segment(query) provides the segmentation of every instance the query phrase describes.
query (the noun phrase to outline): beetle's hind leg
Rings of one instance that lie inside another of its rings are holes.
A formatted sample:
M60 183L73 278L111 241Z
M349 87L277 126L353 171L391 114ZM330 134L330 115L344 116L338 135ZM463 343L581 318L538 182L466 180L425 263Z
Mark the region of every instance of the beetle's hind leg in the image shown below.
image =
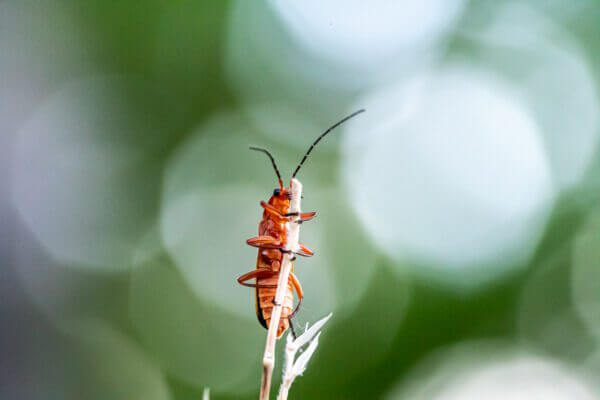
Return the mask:
M247 283L246 282L252 279L262 279L271 277L277 274L273 271L265 268L258 268L240 276L237 280L239 284L247 287L258 288L277 288L277 285L258 285L257 283L253 284Z
M300 309L303 297L303 291L300 283L298 279L292 271L289 278L293 287L296 292L298 299L298 303L292 312L288 317L289 324L290 326L291 332L295 340L297 337L294 327L292 319L293 319Z
M297 335L295 331L294 325L292 320L292 316L291 314L288 318L289 325L291 332L292 335L294 340L298 339L297 338Z
M294 341L297 337L294 327L293 320L295 316L300 309L301 303L302 303L302 299L300 298L298 303L292 313L287 317L291 331L292 334L294 339Z

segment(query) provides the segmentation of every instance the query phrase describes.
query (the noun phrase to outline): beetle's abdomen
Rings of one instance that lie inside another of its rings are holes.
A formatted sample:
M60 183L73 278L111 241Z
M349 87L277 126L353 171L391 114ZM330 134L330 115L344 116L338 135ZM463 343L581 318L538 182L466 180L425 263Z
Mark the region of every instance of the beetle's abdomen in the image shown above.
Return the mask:
M258 288L258 304L267 328L269 326L275 299L276 288ZM291 314L293 309L293 293L291 284L288 282L283 302L280 323L278 328L277 335L279 338L289 327L289 323L288 318ZM275 275L265 279L259 279L259 285L277 285L279 277L279 275Z
M268 278L262 278L257 280L258 288L256 289L257 313L257 317L263 326L268 329L272 313L283 255L279 249L274 249L260 248L258 253L257 268L265 268L277 273ZM271 236L281 241L283 247L286 241L286 220L275 217L265 212L259 226L259 235ZM288 318L291 314L293 309L293 294L291 284L288 282L282 306L282 310L277 335L279 338L289 327L289 322ZM289 210L287 208L279 210L284 214ZM275 286L271 288L259 287L265 285Z

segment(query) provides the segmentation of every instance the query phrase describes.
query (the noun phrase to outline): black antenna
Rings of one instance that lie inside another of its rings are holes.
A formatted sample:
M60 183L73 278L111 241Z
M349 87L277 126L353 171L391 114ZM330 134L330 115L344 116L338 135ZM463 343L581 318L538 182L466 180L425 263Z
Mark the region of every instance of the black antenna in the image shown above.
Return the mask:
M283 189L283 184L281 176L274 159L270 152L268 150L261 148L250 146L249 149L262 152L266 154L270 159L277 175L280 186L280 189L284 190Z
M325 136L334 129L343 123L357 115L365 111L365 109L361 109L357 111L344 118L330 127L316 139L314 143L310 147L304 156L291 177L293 178L296 176L301 167L313 149L319 142Z

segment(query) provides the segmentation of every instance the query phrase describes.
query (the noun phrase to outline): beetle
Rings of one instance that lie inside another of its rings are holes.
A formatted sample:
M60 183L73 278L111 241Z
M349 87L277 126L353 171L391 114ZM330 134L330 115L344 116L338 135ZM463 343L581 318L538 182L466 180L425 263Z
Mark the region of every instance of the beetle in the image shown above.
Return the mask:
M347 116L330 127L314 141L294 171L288 188L284 187L282 179L274 158L268 150L254 146L249 149L265 153L269 157L278 179L279 187L274 189L273 193L268 202L261 201L260 205L263 209L262 218L258 227L258 236L248 239L246 244L258 248L258 254L255 269L238 277L237 282L244 286L255 288L255 308L258 321L264 328L268 329L273 307L281 265L284 253L292 251L285 249L289 223L302 223L310 220L316 216L316 212L299 213L289 213L290 205L292 182L314 147L331 131L351 118L365 111L361 109ZM300 282L294 273L292 267L283 302L280 323L277 330L278 339L290 327L294 338L296 335L291 320L298 312L304 296ZM291 260L295 260L295 255L309 257L315 254L309 248L300 243ZM293 291L295 291L298 299L297 305L293 309ZM254 279L256 283L247 283Z

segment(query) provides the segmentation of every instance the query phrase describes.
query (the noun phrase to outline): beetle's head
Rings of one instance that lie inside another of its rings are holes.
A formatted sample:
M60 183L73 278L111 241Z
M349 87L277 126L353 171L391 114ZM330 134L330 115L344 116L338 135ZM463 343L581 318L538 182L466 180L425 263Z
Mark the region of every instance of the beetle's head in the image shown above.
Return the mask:
M290 199L291 197L291 193L289 189L286 189L285 187L283 188L275 188L273 191L273 197L284 198Z
M280 209L285 209L289 208L291 196L290 190L285 188L274 188L270 203L276 207Z

